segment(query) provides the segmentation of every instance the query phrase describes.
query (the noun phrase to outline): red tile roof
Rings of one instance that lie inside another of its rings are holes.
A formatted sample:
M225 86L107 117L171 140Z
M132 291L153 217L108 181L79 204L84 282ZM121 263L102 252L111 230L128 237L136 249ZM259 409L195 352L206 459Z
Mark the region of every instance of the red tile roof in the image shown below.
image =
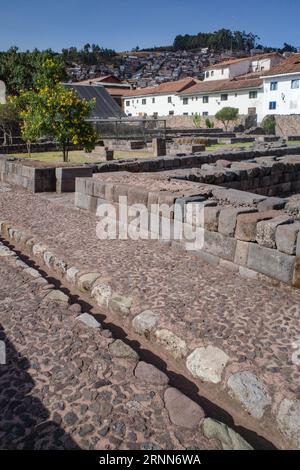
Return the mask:
M77 84L87 85L91 84L100 83L123 83L118 78L112 75L108 75L99 77L95 78L92 78L80 81L81 82L77 82Z
M300 74L300 53L296 53L298 54L294 54L289 57L283 62L273 67L262 75L266 76L279 75L299 72Z
M246 89L258 88L262 87L263 80L259 78L255 78L253 79L244 79L240 80L236 79L230 80L223 80L203 81L180 93L180 95L188 95L208 93L217 92Z
M123 95L126 97L136 97L150 95L165 94L174 93L178 93L194 85L200 81L192 77L188 77L181 80L176 81L172 82L167 82L157 86L137 89L128 91Z

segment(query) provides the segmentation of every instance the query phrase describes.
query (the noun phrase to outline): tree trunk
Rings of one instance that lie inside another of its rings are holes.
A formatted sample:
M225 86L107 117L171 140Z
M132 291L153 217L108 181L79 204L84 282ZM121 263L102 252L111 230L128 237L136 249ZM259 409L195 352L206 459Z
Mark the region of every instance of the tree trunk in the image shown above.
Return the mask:
M64 162L68 162L69 145L69 140L67 140L67 141L63 143L63 160Z

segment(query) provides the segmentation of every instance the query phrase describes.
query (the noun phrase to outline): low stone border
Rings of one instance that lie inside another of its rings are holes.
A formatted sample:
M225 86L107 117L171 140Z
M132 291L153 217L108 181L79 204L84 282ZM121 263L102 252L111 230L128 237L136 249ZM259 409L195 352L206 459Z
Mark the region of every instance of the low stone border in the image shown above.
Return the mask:
M31 254L40 263L46 265L49 270L65 280L80 291L89 296L99 307L107 309L118 317L120 324L125 324L137 333L147 339L150 344L154 344L160 348L163 355L168 355L184 367L187 375L202 383L202 387L207 385L209 390L224 394L231 404L231 410L235 410L235 415L245 410L249 415L255 428L268 440L268 432L276 436L278 446L282 448L300 448L300 401L292 398L291 393L287 391L285 399L279 403L276 398L277 392L274 385L273 389L268 388L262 379L249 370L244 370L236 372L226 372L229 365L231 371L238 368L238 364L234 365L226 352L211 344L206 346L202 344L191 351L184 338L180 338L170 330L159 328L159 316L150 311L141 312L133 318L130 314L132 298L119 295L101 277L100 272L86 273L75 267L68 265L68 261L56 256L48 247L34 239L29 233L13 226L5 221L0 221L0 232L2 236ZM207 435L215 433L222 435L223 425L213 426L213 432L208 425Z
M151 364L141 361L136 351L119 339L115 339L109 346L109 351L113 357L126 358L136 362L134 374L136 378L150 385L159 385L163 388L164 404L172 423L182 428L191 429L202 433L207 439L215 439L219 441L223 450L249 450L253 449L240 435L223 423L207 417L201 407L177 389L169 386L169 379L167 375ZM35 269L31 268L18 257L16 253L0 242L0 258L8 258L33 282L39 285L44 294L42 302L50 303L55 302L70 305L69 309L73 312L77 320L89 328L102 330L102 326L90 313L82 313L79 303L71 305L70 298L51 284ZM62 260L57 260L55 255L49 256L49 252L46 256L41 244L37 244L22 231L9 227L6 223L0 222L1 233L6 233L13 242L24 243L31 248L31 253L35 255L40 262L42 255L48 264L52 258L51 266L57 266L62 271L67 267ZM107 299L108 303L115 301L115 307L120 308L124 303L124 299L120 298L118 300L115 294L111 293L111 302L105 293L109 293L109 287L96 283L97 278L96 273L82 275L78 272L77 283L74 277L75 269L71 273L70 268L65 271L82 292L91 291L92 287L103 286L96 291L103 293L102 299ZM5 351L0 341L0 366L5 363ZM129 304L125 302L125 308ZM103 301L99 304L103 306Z

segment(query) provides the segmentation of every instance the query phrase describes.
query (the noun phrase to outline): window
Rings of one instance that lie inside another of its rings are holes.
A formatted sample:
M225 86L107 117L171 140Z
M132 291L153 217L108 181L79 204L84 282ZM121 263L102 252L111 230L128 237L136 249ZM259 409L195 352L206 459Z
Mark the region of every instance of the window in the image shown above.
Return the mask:
M206 78L209 78L210 75L209 72L206 72Z
M172 103L172 97L168 97L168 103Z
M183 98L183 105L187 105L188 103L188 98Z
M126 106L130 106L130 101L126 101Z
M221 70L222 75L224 75L224 69Z
M169 111L169 115L174 115L174 110L170 110L172 111Z
M204 104L205 103L208 103L209 101L209 97L207 96L203 96L202 100Z
M202 116L207 116L210 114L208 112L204 112L203 111Z
M291 88L294 89L298 89L300 86L300 80L298 79L294 79L296 80L292 80L291 83Z
M227 101L228 99L228 94L221 94L221 101Z
M274 102L270 102L269 105L269 109L272 110L276 110L277 104L275 100Z
M152 103L155 103L155 98L152 98Z
M278 90L278 82L271 82L270 85L270 89L271 91L275 91Z
M142 105L146 105L147 101L146 99L142 99Z
M214 71L211 71L211 77L215 76L214 75Z
M249 94L249 99L256 99L257 97L257 91L250 91Z
M188 116L188 112L182 114L185 116Z

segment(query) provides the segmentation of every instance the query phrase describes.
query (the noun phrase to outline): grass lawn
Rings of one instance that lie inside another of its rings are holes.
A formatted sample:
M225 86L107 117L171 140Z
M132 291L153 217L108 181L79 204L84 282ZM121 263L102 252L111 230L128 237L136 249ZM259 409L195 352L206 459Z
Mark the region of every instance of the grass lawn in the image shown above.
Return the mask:
M206 151L210 152L211 151L215 151L235 149L248 149L253 146L253 142L246 142L244 143L239 143L229 144L221 143L214 145L213 145L206 147Z
M29 155L25 153L15 154L11 155L17 157L41 161L47 163L63 163L63 156L62 152L58 151L53 151L51 152L41 152L33 153ZM100 162L100 157L87 156L84 151L70 151L69 154L69 163L74 164L93 163ZM116 151L114 159L142 158L149 157L152 155L144 151Z
M289 141L286 143L290 146L300 146L300 140L295 140L297 141Z

